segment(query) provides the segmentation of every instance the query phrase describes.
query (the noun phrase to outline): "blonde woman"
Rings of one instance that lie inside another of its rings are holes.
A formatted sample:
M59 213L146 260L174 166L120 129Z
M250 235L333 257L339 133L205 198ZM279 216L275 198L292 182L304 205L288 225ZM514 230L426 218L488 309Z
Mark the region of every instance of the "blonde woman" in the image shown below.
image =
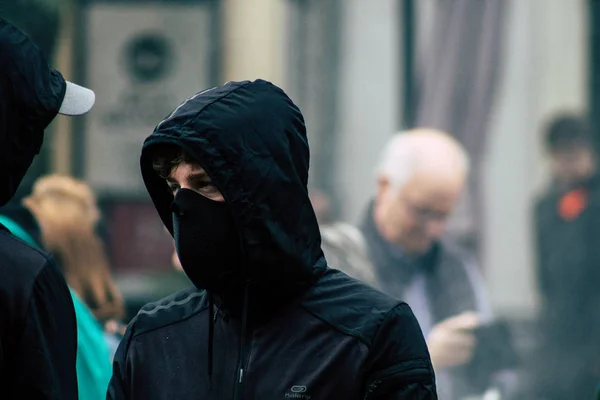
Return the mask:
M100 215L94 194L86 183L68 176L50 175L39 179L34 185L31 195L23 199L23 204L34 216L40 228L41 246L55 257L71 289L76 312L78 329L78 347L77 364L79 387L79 399L84 400L104 399L111 374L111 350L106 339L104 326L110 322L122 319L124 309L122 297L111 276L108 260L101 241L96 232L96 228Z

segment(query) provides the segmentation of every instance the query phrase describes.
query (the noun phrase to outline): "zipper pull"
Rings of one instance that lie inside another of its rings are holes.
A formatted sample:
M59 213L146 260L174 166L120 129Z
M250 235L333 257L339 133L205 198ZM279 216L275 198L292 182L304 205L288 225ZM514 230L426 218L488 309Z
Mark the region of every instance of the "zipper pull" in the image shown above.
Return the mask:
M380 380L376 380L369 385L365 394L364 400L368 400L374 392L381 382Z
M243 368L240 368L239 373L239 379L238 383L242 384L241 383L243 382L243 378L244 370Z

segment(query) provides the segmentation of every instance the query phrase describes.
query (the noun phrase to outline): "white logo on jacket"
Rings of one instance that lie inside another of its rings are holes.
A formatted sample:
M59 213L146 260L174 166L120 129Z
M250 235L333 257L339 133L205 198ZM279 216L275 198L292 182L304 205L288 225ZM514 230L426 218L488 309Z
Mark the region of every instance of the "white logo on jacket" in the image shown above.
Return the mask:
M311 399L311 395L306 394L307 390L307 387L302 385L295 385L291 387L291 388L287 393L286 391L285 398L288 399L298 399L307 400Z

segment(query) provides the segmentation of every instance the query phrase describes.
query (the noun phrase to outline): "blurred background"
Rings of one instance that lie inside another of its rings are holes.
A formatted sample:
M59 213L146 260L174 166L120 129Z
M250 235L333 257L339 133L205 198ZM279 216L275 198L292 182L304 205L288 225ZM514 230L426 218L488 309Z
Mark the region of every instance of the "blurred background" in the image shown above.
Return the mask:
M550 165L545 143L546 125L556 116L569 113L589 118L593 145L600 143L600 2L589 0L117 0L8 0L0 2L0 14L31 34L66 78L96 91L96 107L85 117L74 119L58 117L51 126L42 150L15 200L29 193L36 177L50 173L68 174L86 181L96 193L102 213L101 230L108 251L111 268L124 297L129 319L145 301L157 299L188 283L185 277L172 266L173 245L149 200L138 171L141 142L175 106L198 91L231 80L263 78L280 85L300 107L306 118L312 155L311 186L328 199L331 218L356 224L375 190L374 168L384 143L397 131L419 126L437 127L453 134L468 150L473 166L469 186L449 224L447 235L476 255L496 313L509 321L524 352L537 341L531 331L541 306L536 270L534 206L551 181Z

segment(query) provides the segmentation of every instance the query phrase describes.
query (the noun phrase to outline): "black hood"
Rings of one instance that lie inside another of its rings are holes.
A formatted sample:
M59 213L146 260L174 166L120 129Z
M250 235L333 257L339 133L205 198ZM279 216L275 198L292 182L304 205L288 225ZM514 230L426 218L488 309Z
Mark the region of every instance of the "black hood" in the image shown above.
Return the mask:
M200 163L224 197L230 208L241 238L249 282L253 293L274 296L294 293L294 288L309 287L325 268L318 225L307 191L309 163L309 150L304 119L299 109L281 89L266 81L230 82L222 86L199 93L175 109L172 114L159 124L144 143L141 158L141 171L146 187L165 226L173 234L171 206L173 197L165 181L152 168L152 148L161 144L177 145L186 151Z
M0 205L4 204L13 196L34 158L41 148L45 128L58 113L66 91L66 82L60 73L49 66L40 50L25 33L0 18Z

